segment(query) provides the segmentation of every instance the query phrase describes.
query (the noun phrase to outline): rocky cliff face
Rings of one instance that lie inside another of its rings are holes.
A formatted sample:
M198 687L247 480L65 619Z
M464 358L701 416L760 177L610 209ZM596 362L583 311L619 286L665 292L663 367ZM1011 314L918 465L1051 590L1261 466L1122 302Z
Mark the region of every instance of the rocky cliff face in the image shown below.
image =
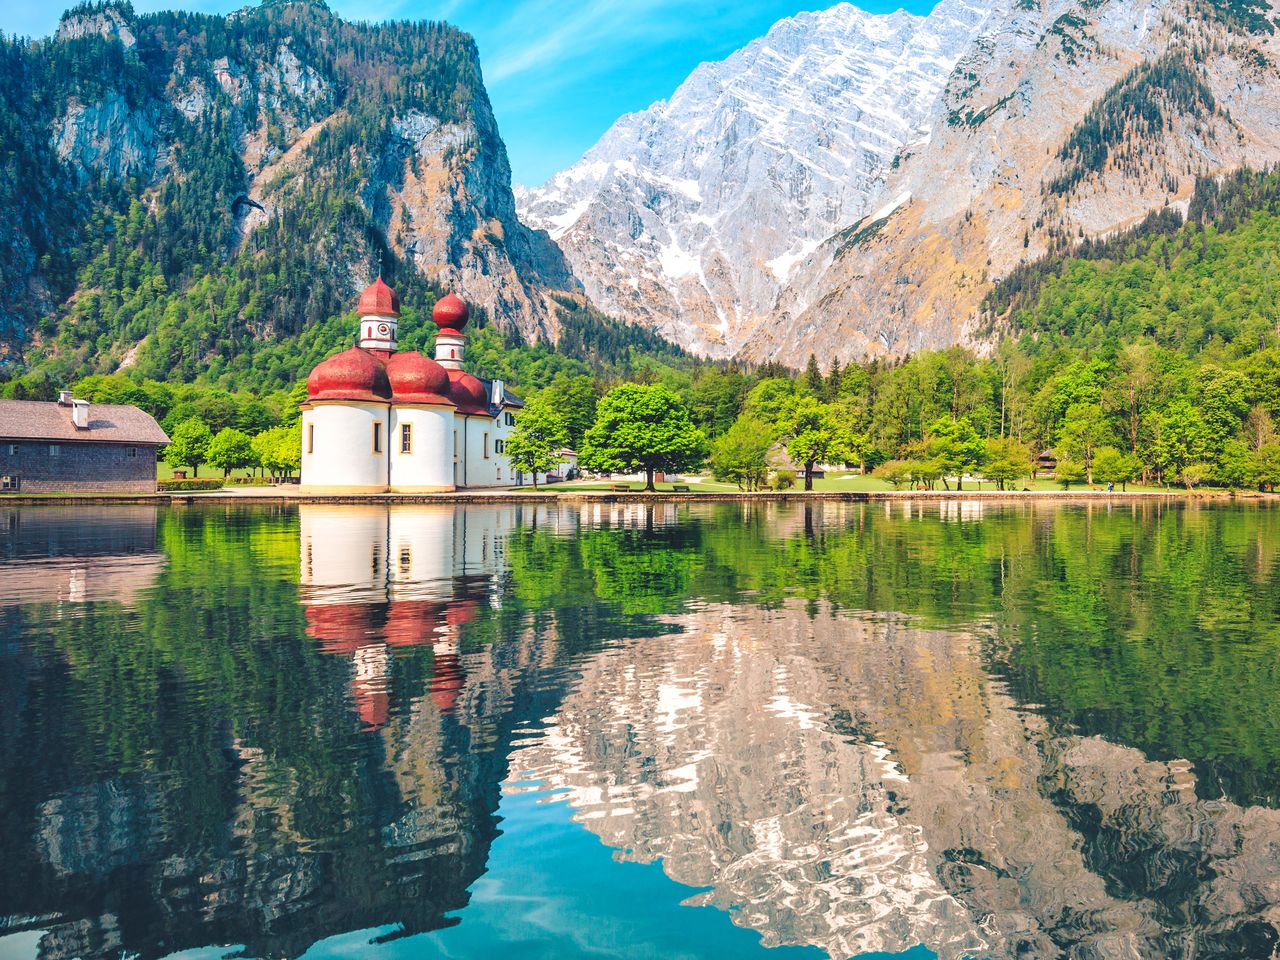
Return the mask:
M1263 166L1280 159L1280 86L1276 85L1280 37L1226 16L1217 5L1160 1L1050 2L1010 4L999 19L1003 26L978 42L958 65L946 89L926 145L913 152L886 181L885 195L901 200L888 216L867 218L829 239L800 271L778 301L773 323L743 353L755 359L807 357L809 352L846 359L905 353L975 339L981 302L994 281L1028 258L1132 225L1162 205L1186 203L1198 174L1226 173L1245 164Z
M3 71L12 112L36 113L0 126L4 139L29 138L57 172L32 170L22 203L61 204L78 214L59 236L15 236L0 298L10 347L48 352L52 345L33 330L42 315L50 329L90 330L75 307L103 278L91 262L121 240L119 230L88 225L134 208L128 240L145 261L160 262L167 292L176 297L202 276L226 269L267 289L285 276L304 278L265 312L244 301L220 323L257 341L286 337L350 307L351 298L381 268L412 294L416 285L454 288L503 326L533 340L555 335L552 292L580 292L557 247L516 218L507 156L482 83L475 44L464 34L440 24L355 25L342 21L316 0L268 3L224 17L166 13L135 17L127 8L88 3L67 14L53 39L6 48ZM159 313L148 319L113 317L91 333L104 369L135 355L139 337L153 344ZM42 266L43 248L76 252L69 262ZM188 234L190 250L174 234Z
M874 17L847 3L780 21L768 34L722 62L701 65L669 100L620 119L578 163L538 188L517 193L523 218L559 241L593 301L607 312L654 327L672 340L705 353L728 356L738 350L772 308L778 292L805 258L832 233L873 210L898 152L925 133L951 69L987 21L991 10L976 0L944 0L927 19L900 13Z
M785 21L723 63L700 67L668 102L621 120L580 163L520 197L522 215L558 238L591 296L604 308L705 353L802 365L810 353L847 361L967 342L983 346L990 334L979 307L994 283L1024 261L1134 224L1154 209L1187 202L1197 177L1280 160L1280 40L1262 0L972 0L941 3L928 19L870 17L846 5Z

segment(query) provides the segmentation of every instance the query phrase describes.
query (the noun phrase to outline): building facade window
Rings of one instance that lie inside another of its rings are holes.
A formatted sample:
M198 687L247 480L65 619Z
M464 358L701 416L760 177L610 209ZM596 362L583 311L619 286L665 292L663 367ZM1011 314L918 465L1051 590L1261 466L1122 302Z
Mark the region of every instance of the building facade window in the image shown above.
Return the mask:
M401 450L402 454L412 454L412 424L401 424Z
M310 454L314 452L314 440L315 428L314 424L308 424L307 437L307 453Z
M372 452L378 454L382 452L381 425L381 421L375 421L372 426Z
M61 449L59 444L49 444L48 451L50 457L60 457Z
M0 490L15 491L20 489L20 478L16 476L8 475L0 477Z
M489 437L489 433L486 431L483 435L483 455L486 459L490 457Z
M127 450L127 457L132 458L137 458L137 447L129 447Z
M515 418L513 414L507 411L504 415L504 421L507 426L514 426L515 422Z
M11 443L7 445L8 453L11 456L17 456L19 451L19 445L17 444Z

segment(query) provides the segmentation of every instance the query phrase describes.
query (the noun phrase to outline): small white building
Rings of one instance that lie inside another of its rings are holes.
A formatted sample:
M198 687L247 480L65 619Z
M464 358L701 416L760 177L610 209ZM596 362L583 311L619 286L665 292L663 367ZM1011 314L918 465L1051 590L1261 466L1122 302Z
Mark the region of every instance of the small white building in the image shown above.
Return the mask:
M434 361L418 352L396 350L400 307L398 295L379 278L362 293L359 302L360 331L357 345L320 363L307 378L308 400L303 406L301 480L303 492L322 493L437 492L466 487L510 486L519 482L504 451L522 402L499 382L477 378L463 369L468 309L460 298L449 293L436 304L432 317L438 327Z

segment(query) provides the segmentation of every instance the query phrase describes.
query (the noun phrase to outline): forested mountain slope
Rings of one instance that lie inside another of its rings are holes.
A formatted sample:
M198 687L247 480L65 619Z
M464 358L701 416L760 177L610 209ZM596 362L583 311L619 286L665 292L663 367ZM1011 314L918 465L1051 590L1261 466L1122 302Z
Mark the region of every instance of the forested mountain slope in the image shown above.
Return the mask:
M10 372L32 364L60 377L122 369L168 379L212 378L259 386L285 384L344 335L333 319L351 307L354 296L380 269L408 301L429 307L432 290L456 288L512 335L531 341L558 333L560 308L551 295L582 299L556 245L516 220L507 157L483 86L476 48L469 36L441 23L350 24L333 15L320 0L271 0L224 17L187 13L134 14L128 3L86 3L66 13L55 37L37 41L0 40L0 308L0 360Z

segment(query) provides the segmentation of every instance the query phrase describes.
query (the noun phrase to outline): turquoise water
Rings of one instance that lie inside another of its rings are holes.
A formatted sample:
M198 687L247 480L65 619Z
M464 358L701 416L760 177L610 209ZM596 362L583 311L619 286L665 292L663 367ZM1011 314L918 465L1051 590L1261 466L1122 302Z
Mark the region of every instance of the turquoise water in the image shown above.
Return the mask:
M443 957L1268 957L1275 951L1280 837L1280 514L1265 508L1141 504L1070 506L955 501L928 505L593 505L585 507L0 508L0 958Z

